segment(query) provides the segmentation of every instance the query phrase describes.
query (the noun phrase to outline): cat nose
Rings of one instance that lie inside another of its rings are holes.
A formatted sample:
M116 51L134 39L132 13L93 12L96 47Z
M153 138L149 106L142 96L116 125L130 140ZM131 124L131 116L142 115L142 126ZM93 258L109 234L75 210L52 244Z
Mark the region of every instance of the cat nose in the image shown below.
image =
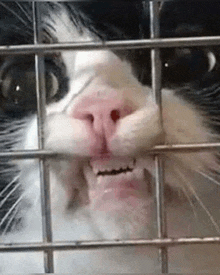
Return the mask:
M74 118L79 119L84 121L86 126L90 128L90 131L100 136L104 136L106 138L110 137L115 133L117 126L121 119L130 114L134 111L134 106L127 100L119 99L121 100L113 99L102 99L84 98L82 101L77 103L73 110L72 114Z

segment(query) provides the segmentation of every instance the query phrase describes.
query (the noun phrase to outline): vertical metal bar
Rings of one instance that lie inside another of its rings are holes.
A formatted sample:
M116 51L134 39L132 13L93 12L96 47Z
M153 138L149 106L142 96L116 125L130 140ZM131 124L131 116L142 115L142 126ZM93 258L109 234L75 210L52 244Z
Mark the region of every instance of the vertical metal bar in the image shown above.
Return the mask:
M167 236L166 220L164 200L163 179L163 162L161 156L157 155L155 157L155 178L156 198L157 214L157 218L158 238L166 238ZM160 52L159 48L155 48L151 50L152 79L152 88L155 100L158 105L160 109L160 114L161 128L162 126L162 107L161 84L161 65ZM150 31L152 39L160 37L159 15L160 6L157 1L152 1L149 3L150 11ZM166 247L159 248L159 257L161 264L161 273L168 273L168 253Z
M38 146L40 150L44 148L44 125L46 114L46 99L45 78L44 57L36 54L35 57L36 84L37 104L38 126ZM45 159L41 159L39 164L40 166L41 193L42 222L43 238L43 242L52 242L52 224L51 219L50 196L49 175L49 171L47 163ZM41 22L40 3L33 2L33 17L34 39L34 44L37 44L42 41L41 36ZM54 273L53 252L52 250L45 250L44 253L44 263L45 273Z

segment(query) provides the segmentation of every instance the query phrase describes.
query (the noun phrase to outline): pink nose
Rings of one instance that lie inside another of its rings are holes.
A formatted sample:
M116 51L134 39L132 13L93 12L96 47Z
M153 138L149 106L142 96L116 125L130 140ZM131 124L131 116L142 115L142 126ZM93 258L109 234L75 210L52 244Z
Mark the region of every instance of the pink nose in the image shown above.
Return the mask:
M131 103L127 100L107 99L103 99L87 97L88 98L84 98L75 105L72 113L73 117L84 121L86 126L90 128L91 134L95 134L106 139L110 138L115 132L118 122L124 117L130 114L135 110Z

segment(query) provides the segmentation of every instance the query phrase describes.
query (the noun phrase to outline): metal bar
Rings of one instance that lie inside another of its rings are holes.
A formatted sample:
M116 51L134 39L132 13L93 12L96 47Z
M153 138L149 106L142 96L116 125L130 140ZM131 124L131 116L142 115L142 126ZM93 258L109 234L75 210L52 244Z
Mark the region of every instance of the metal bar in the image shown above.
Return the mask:
M39 149L44 149L44 124L46 116L46 99L45 80L44 57L37 54L35 56L36 89L37 97L37 105L38 127L38 145ZM40 159L39 161L41 181L41 198L42 220L43 240L45 243L52 242L52 229L51 220L50 197L49 170L45 159ZM34 39L34 44L36 45L42 41L41 36L41 22L40 3L35 2L34 1L32 5L33 9L33 17ZM54 273L53 252L52 250L44 250L44 263L45 273Z
M56 153L44 150L22 150L24 151L20 151L4 152L0 152L0 160L2 160L7 159L5 160L14 159L27 159L40 158L51 157L49 158L60 156Z
M37 242L31 243L26 243L0 244L0 252L23 252L28 250L29 252L33 251L56 250L62 251L65 250L79 250L96 249L98 248L103 249L109 247L141 246L158 247L156 248L165 247L170 247L182 245L192 245L215 244L220 244L220 237L206 237L202 238L198 237L188 238L172 238L145 240L147 239L133 240L114 240L92 241L79 241L75 242L71 241L65 242L58 242L46 243L42 242L36 243Z
M33 45L16 45L0 46L0 55L13 55L41 53L46 53L73 50L81 51L88 50L116 49L133 49L156 48L161 48L182 47L205 46L209 46L220 45L220 36L206 36L202 37L195 37L173 38L158 38L152 39L130 40L117 41L99 42L84 42L74 43L76 42L68 43L41 44Z
M155 155L155 180L156 202L157 225L158 235L159 238L167 238L166 217L165 206L164 201L163 168L163 161L161 155ZM152 69L151 67L152 79L152 90L154 95L155 103L159 106L160 114L160 119L161 127L163 130L162 109L161 84L161 69L160 48L153 48L151 51L151 63ZM159 3L151 1L149 4L150 12L150 31L152 40L160 36L159 7ZM168 253L166 247L159 247L159 258L161 266L161 273L168 273Z
M180 153L178 152L185 153L193 152L206 151L220 149L220 143L199 143L195 144L184 144L162 145L158 145L154 147L151 149L145 151L144 154L155 155L153 154L165 153L169 152L170 153ZM25 150L23 151L22 151L0 152L0 158L1 160L6 159L23 159L44 158L46 157L51 158L60 158L60 159L64 158L64 159L69 157L73 158L75 157L77 158L81 156L76 155L72 155L70 156L66 154L54 152L46 150Z

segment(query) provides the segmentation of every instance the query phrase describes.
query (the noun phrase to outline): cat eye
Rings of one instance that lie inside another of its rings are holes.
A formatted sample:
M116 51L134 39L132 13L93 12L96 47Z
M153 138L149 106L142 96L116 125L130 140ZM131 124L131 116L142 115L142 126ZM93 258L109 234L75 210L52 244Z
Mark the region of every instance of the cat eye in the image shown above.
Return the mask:
M18 104L24 101L25 97L30 97L35 84L35 77L34 73L30 70L25 72L18 67L14 67L7 71L7 72L1 80L1 94L4 99L9 101L15 104Z
M34 112L37 108L36 89L36 80L35 67L34 62L21 63L13 63L8 66L3 66L1 70L0 81L0 108L6 113L13 116L20 114L20 115L24 115L30 112ZM60 90L66 89L68 86L63 84L65 79L61 74L61 70L51 62L47 61L49 62L45 62L45 80L46 96L47 104L57 100L61 96Z
M163 75L165 79L169 83L178 84L190 82L199 79L201 80L203 76L215 70L217 64L217 60L215 55L212 51L208 51L204 49L200 48L178 48L170 50L166 50L162 52L163 66Z
M1 93L4 98L12 101L16 104L17 104L22 101L26 97L32 97L34 92L35 92L36 82L35 70L31 66L25 70L20 67L21 66L16 66L7 71L7 73L6 73L1 81ZM45 78L46 82L46 86L47 96L51 98L55 96L57 93L59 88L59 84L57 79L53 72L46 72Z

